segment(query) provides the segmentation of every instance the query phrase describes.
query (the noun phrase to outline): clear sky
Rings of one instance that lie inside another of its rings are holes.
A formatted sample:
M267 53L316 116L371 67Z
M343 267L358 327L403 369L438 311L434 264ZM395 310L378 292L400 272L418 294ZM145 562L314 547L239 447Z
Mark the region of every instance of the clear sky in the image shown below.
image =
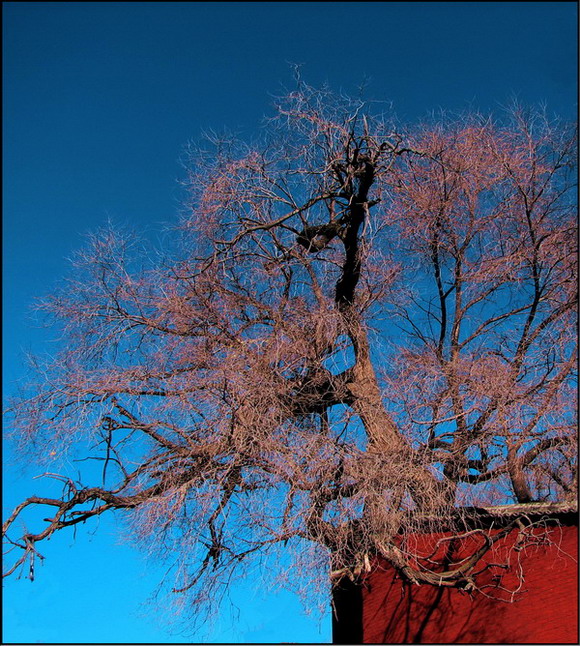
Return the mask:
M328 81L333 89L353 93L366 80L368 97L391 102L399 119L411 123L438 109L498 111L515 97L525 104L545 103L549 111L571 120L577 115L577 7L575 2L180 2L4 2L3 7L3 134L4 150L3 289L4 395L23 374L23 351L47 352L50 332L36 327L28 309L34 298L45 295L68 270L67 258L83 244L83 234L111 220L147 230L152 236L176 214L179 204L180 156L184 145L205 131L224 128L250 137L271 109L271 96L293 83L289 63L303 63L303 78L313 86ZM298 600L286 593L264 598L254 592L251 579L231 593L237 612L227 612L207 633L186 637L174 633L146 603L162 571L116 537L114 519L102 519L96 532L58 535L42 550L48 558L34 581L11 579L4 585L4 643L190 643L197 640L224 642L330 642L330 613L321 620L303 615ZM22 498L43 491L33 466L19 471L6 464L3 514Z

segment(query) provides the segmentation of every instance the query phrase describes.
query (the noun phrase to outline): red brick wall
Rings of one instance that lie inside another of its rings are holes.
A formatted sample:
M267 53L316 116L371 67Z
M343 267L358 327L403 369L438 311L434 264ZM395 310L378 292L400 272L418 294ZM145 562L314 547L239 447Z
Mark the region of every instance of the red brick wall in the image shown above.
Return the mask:
M444 643L578 644L578 526L554 526L546 530L549 541L532 542L518 551L512 549L517 536L516 530L497 543L497 548L483 559L485 563L496 563L509 557L512 567L503 577L501 585L510 590L517 588L520 580L517 574L520 566L523 573L523 585L511 604L476 593L470 594L462 590L404 583L388 565L383 564L369 575L362 590L363 623L362 627L363 643ZM489 568L479 579L493 584L492 573L500 571L496 568ZM496 588L489 588L484 591L493 596L510 597L506 592Z

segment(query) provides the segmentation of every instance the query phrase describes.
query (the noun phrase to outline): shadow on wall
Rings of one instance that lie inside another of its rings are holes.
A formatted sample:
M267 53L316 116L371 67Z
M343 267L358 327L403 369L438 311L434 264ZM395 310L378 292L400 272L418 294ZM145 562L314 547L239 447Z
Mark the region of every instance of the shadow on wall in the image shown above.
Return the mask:
M469 592L460 589L411 584L403 580L388 563L380 561L359 587L348 580L342 582L334 597L336 615L333 619L333 639L336 644L372 643L376 644L413 643L489 643L578 644L578 529L575 515L575 524L559 525L555 524L542 528L536 540L522 545L517 544L517 530L513 531L482 559L478 581L479 591ZM437 543L438 536L419 538L427 546ZM497 564L509 562L510 568L498 568Z

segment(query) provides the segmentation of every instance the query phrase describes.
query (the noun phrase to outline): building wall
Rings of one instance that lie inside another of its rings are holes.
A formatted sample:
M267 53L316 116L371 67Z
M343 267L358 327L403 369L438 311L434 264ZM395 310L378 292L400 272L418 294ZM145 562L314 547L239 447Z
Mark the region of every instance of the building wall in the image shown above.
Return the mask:
M513 531L495 545L494 550L486 555L481 567L510 560L509 571L489 566L480 576L478 580L491 586L483 589L487 596L451 588L443 588L426 585L414 585L404 582L388 564L382 563L368 575L362 588L362 643L444 643L578 644L578 526L552 526L537 532L536 538L521 545L516 544L517 531ZM425 555L436 542L437 537L423 538ZM503 576L499 588L495 576L501 572ZM511 599L514 589L513 602L500 601L496 597Z

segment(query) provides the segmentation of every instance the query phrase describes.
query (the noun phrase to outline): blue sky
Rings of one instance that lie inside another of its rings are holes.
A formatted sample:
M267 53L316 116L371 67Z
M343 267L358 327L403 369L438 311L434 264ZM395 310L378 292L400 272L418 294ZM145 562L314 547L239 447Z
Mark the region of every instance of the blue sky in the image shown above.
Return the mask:
M272 95L293 84L289 63L302 63L304 80L316 86L328 80L333 89L353 93L366 80L368 98L391 102L400 120L412 123L438 109L498 111L515 97L524 104L546 103L549 111L571 120L577 115L577 7L575 2L327 2L228 3L10 2L3 3L4 152L3 287L4 396L13 392L13 383L23 376L22 352L50 350L50 332L37 327L29 313L33 299L47 294L68 270L67 258L83 244L83 235L110 220L148 231L152 237L179 210L180 155L185 144L205 131L225 127L249 138L271 109ZM4 642L37 643L129 642L190 643L197 638L177 635L145 604L162 572L129 546L118 542L115 519L101 520L96 532L55 537L43 550L47 558L35 581L9 579L4 588ZM228 612L198 639L220 642L330 642L330 615L319 621L304 615L296 598L286 593L261 598L249 579L231 592L237 613ZM6 452L4 513L23 497L43 491L34 467L14 468Z

